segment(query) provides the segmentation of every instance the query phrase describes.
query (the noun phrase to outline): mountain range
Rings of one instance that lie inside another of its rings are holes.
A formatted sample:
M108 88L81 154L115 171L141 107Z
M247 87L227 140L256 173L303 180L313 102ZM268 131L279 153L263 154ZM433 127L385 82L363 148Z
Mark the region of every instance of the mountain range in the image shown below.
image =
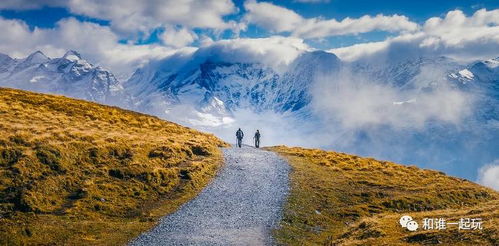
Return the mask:
M16 88L39 92L60 94L72 97L109 104L114 104L119 101L124 103L128 101L124 96L124 89L122 85L110 71L106 70L99 66L95 66L81 58L80 54L75 51L69 51L63 56L59 58L49 58L40 51L37 51L22 59L15 59L4 54L0 54L0 81L1 86Z
M447 57L420 57L386 65L359 62L353 63L344 63L334 54L323 51L304 52L290 64L285 72L277 71L271 67L258 63L228 62L217 56L209 57L198 55L199 51L182 60L171 57L158 61L152 62L144 67L137 69L127 81L118 81L112 72L88 62L76 51L69 51L61 58L49 58L39 50L22 59L16 59L4 54L0 54L0 86L9 87L41 92L59 94L107 104L112 104L147 112L152 111L157 113L158 109L168 115L169 108L184 104L191 104L200 112L218 115L229 115L233 112L243 108L258 112L270 110L279 113L303 111L312 102L311 87L318 76L337 76L342 67L346 67L373 80L386 82L395 87L403 89L423 89L431 87L434 82L430 79L423 85L417 81L423 70L430 67L439 72L456 87L465 90L478 90L482 93L494 97L498 95L499 67L499 58L474 62L465 66Z
M121 107L150 114L203 130L213 132L227 140L231 140L232 132L227 130L243 125L247 128L258 123L266 134L268 144L283 143L328 148L407 163L419 163L423 166L444 170L458 176L473 177L477 167L493 160L497 154L495 148L499 139L499 58L463 64L449 57L410 57L376 62L370 61L345 62L332 53L321 51L303 51L283 68L253 59L231 56L229 52L219 52L208 47L154 61L136 70L128 80L120 81L110 72L85 60L75 51L69 51L61 58L49 58L39 51L19 60L0 53L0 86L64 95ZM464 164L474 162L460 171L451 166ZM455 113L461 108L470 107L467 113ZM350 116L354 121L346 121Z

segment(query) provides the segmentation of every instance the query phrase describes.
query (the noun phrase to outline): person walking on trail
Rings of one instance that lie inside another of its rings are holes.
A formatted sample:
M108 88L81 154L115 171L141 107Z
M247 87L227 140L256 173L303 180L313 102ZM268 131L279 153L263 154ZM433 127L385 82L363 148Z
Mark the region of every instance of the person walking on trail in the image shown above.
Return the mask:
M259 148L260 142L260 135L261 137L259 130L257 130L254 136L254 141L256 149L257 148Z
M244 135L243 131L239 128L236 132L237 144L240 149L242 145L242 140L244 136Z

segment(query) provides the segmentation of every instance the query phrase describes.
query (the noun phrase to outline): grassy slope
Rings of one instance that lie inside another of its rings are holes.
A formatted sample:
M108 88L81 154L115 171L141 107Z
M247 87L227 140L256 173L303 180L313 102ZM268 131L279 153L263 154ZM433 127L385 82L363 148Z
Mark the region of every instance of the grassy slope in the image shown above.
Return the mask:
M448 176L440 172L408 166L335 152L279 146L270 149L286 157L293 168L291 175L291 191L280 228L274 233L280 244L291 245L314 245L318 244L335 245L410 245L441 243L448 245L499 245L499 193L463 179ZM482 231L458 231L456 225L443 231L424 231L410 232L400 227L398 223L400 216L408 214L421 224L423 218L442 217L454 223L461 218L482 218L484 222Z
M126 242L148 228L152 227L160 216L173 211L181 204L195 195L212 177L222 162L222 155L218 147L226 144L212 135L205 134L153 117L133 112L79 100L0 88L0 244L49 244L114 245Z

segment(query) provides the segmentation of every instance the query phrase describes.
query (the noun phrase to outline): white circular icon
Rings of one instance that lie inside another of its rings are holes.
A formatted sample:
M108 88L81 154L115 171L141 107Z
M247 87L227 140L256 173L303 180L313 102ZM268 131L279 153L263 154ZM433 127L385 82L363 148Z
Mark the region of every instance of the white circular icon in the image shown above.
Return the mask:
M418 223L416 221L412 220L406 223L408 224L406 226L409 231L416 231L418 228Z
M399 221L401 226L405 228L407 227L407 224L408 222L413 220L411 216L405 215L401 217Z

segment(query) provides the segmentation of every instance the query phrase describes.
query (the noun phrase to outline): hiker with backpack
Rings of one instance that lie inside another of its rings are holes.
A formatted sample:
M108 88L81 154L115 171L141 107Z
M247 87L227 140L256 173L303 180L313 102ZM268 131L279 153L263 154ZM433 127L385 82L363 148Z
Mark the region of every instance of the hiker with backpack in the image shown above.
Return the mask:
M240 149L242 145L242 140L244 136L244 134L242 130L241 129L240 127L236 132L237 144L237 145Z
M257 130L254 136L254 141L256 149L257 148L259 148L260 142L260 135L261 137L259 130Z

